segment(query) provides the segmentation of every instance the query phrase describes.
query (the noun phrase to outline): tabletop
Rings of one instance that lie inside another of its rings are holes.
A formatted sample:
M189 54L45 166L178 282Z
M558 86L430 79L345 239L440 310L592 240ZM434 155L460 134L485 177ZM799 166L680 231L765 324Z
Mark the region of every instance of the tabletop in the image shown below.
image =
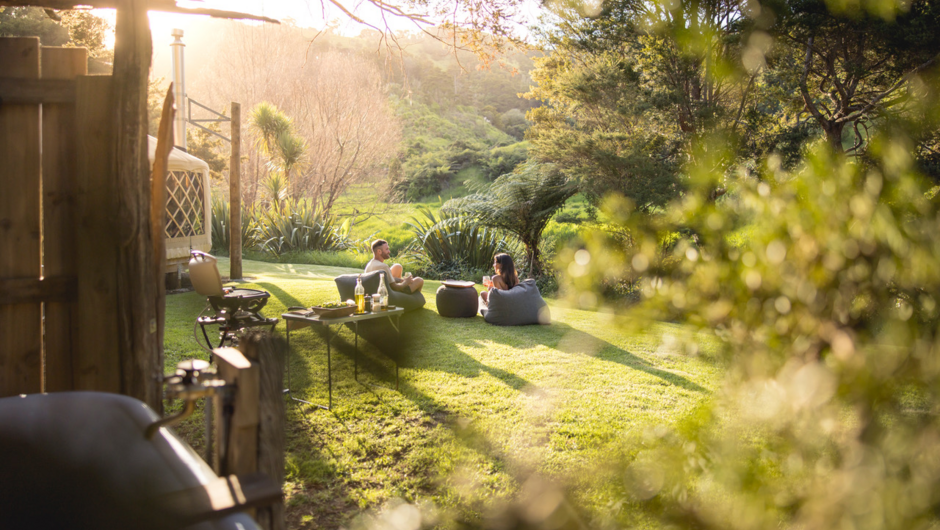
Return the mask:
M318 315L311 313L307 315L289 312L285 313L281 316L287 323L289 330L297 329L311 324L318 323L328 325L367 320L385 317L397 317L404 313L404 309L400 307L395 308L382 311L372 311L343 317L329 318L320 318Z

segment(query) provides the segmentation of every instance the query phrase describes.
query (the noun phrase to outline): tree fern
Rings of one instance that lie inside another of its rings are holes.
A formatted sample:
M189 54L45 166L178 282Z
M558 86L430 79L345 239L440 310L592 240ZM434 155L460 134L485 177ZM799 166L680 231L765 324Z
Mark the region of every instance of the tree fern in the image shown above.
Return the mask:
M531 161L521 165L513 172L500 177L490 185L475 188L474 193L465 197L450 200L442 207L442 212L471 218L483 226L512 233L522 242L526 251L526 267L534 277L541 276L542 268L539 245L544 229L553 216L578 190L577 184L569 179L551 164L539 164Z

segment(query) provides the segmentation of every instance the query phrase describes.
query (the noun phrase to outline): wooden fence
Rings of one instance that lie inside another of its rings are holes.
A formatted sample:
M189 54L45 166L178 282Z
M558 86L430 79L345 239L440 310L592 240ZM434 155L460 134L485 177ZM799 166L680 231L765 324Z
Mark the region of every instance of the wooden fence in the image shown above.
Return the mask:
M139 71L141 65L115 66L115 76L86 76L87 54L83 48L40 47L38 38L0 38L0 397L26 393L83 390L108 391L132 395L161 411L162 333L158 333L158 306L163 294L153 283L154 269L150 234L140 228L149 226L149 165L146 161L146 110L121 111L135 101L145 101L147 91L122 81L121 72Z

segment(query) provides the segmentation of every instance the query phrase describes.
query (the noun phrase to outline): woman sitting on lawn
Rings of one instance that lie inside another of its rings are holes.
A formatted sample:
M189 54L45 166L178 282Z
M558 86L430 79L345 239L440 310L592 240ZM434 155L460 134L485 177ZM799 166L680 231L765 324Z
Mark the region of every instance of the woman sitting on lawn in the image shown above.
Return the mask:
M519 284L519 280L511 256L505 253L500 253L495 256L493 265L496 275L492 276L492 284L489 289L509 290ZM489 291L487 290L480 293L480 295L485 306L488 300Z

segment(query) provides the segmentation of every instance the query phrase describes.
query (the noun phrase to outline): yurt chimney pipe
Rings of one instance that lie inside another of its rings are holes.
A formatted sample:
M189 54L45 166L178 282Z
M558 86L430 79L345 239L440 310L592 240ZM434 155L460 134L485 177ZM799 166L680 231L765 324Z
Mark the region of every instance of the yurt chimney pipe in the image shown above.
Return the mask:
M172 48L172 77L174 89L174 97L176 104L176 112L174 133L175 145L185 150L187 149L186 124L186 102L184 56L184 50L185 44L181 41L184 33L182 29L173 29L171 33L175 40L170 45Z

